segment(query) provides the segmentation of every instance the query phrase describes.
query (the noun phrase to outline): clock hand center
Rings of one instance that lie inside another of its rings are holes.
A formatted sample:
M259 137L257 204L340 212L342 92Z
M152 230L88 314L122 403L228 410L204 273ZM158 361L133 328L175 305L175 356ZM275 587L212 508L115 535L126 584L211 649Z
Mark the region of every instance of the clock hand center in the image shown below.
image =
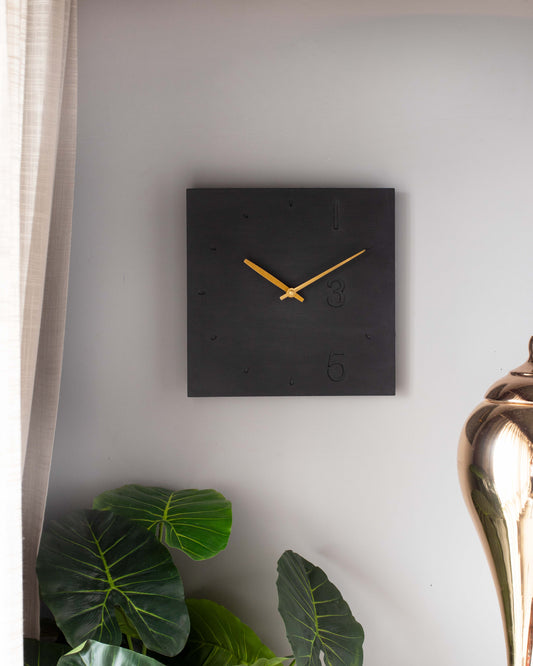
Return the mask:
M248 259L244 259L244 263L250 268L260 275L265 279L273 284L283 291L287 294L289 290L292 292L291 298L296 298L298 301L303 302L304 298L291 289L277 278L267 271L253 262Z

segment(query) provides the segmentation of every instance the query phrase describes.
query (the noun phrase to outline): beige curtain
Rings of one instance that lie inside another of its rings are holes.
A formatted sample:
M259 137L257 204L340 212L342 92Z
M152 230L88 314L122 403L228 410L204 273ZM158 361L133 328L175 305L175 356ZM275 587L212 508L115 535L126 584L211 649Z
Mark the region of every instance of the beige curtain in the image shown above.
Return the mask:
M39 604L35 566L45 506L58 403L65 319L74 176L77 98L77 0L2 0L5 25L0 34L7 94L3 118L9 122L9 164L3 173L7 225L2 225L2 237L2 268L9 281L5 312L2 301L1 323L4 327L4 315L17 318L16 345L10 338L11 350L17 359L18 376L13 377L13 389L10 401L11 429L8 442L21 467L24 592L24 634L35 638L39 633ZM2 359L7 349L1 349Z
M10 132L10 107L8 102L9 82L7 40L7 18L6 7L3 1L0 5L0 116L0 439L0 464L2 479L0 486L0 502L3 509L3 534L0 543L0 562L2 566L2 589L4 599L9 599L9 603L0 604L0 621L7 651L7 660L14 664L22 664L22 588L21 509L20 491L21 483L20 362L19 266L19 241L17 207L15 199L16 183L11 169Z

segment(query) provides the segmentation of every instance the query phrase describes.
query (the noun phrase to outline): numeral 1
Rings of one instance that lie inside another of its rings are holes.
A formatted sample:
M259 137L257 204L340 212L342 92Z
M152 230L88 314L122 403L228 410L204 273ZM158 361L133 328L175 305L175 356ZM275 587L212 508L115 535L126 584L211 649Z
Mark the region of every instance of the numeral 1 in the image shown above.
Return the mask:
M334 213L333 226L333 230L338 231L340 227L340 203L338 199L334 199Z

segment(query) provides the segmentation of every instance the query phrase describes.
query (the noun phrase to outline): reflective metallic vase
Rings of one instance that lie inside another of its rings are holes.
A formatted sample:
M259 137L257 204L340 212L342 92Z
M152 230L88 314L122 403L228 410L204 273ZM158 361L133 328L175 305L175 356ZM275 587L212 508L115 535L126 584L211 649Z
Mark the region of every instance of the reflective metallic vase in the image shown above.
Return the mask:
M533 594L533 337L529 344L529 360L493 385L486 394L485 399L468 418L461 434L458 457L459 476L464 497L480 535L490 564L498 592L506 636L508 659L508 666L532 666L533 620L532 612Z

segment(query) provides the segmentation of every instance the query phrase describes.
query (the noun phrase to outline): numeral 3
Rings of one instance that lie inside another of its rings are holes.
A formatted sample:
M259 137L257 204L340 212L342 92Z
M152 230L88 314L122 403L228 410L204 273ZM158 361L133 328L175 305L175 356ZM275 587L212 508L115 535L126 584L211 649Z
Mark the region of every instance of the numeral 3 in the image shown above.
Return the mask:
M345 300L345 296L344 292L345 288L345 283L342 279L335 278L328 280L327 285L330 290L327 299L327 303L332 307L340 307L344 305Z

